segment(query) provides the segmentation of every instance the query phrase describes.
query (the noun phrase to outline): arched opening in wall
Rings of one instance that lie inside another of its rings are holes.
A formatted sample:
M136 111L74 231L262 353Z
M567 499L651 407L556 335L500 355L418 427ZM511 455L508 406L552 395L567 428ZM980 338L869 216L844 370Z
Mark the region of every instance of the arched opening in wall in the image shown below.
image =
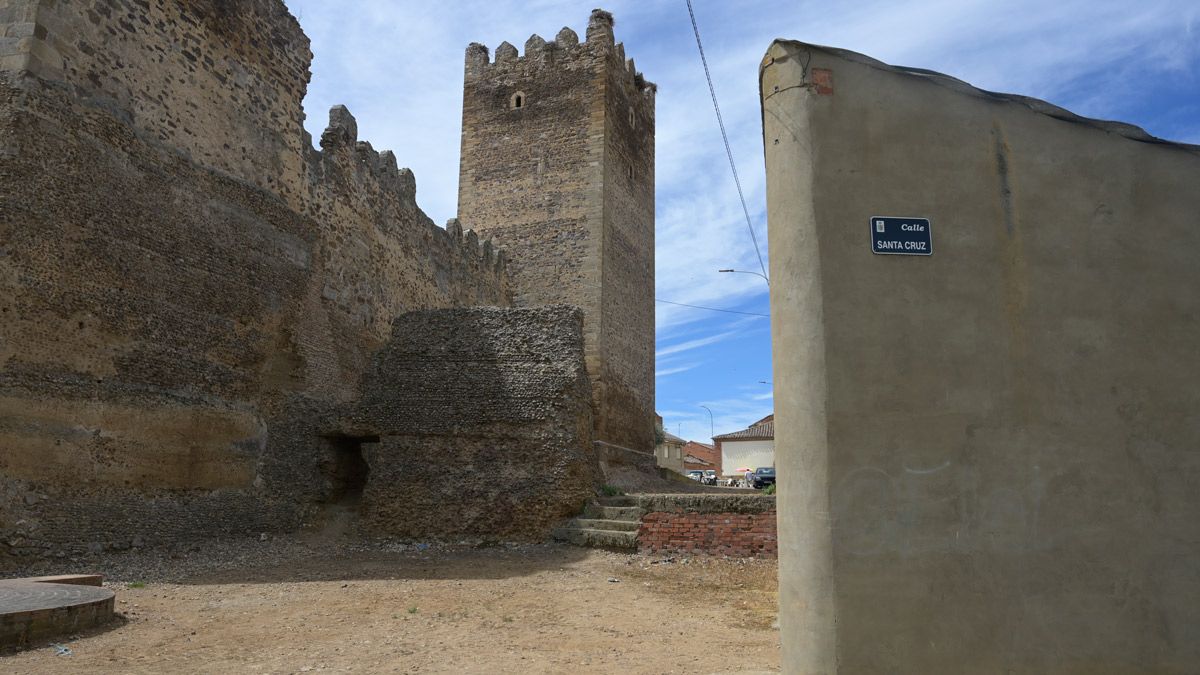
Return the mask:
M378 436L351 436L338 435L326 437L328 452L322 467L329 486L328 503L356 507L361 500L369 475L369 466L364 457L363 448L364 444L376 443L380 440Z
M522 92L519 91L514 93L510 99L510 107L513 109L522 109L526 104L526 95Z

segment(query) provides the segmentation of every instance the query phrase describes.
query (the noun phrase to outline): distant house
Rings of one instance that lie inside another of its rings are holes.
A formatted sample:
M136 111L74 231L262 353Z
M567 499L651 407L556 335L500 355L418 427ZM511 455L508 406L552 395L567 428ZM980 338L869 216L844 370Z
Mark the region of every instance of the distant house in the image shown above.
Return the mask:
M722 469L720 476L734 476L739 474L739 469L765 467L773 467L775 463L773 417L773 413L752 424L746 429L714 437L714 450L719 456Z
M694 441L688 441L683 447L683 471L696 470L715 470L719 476L721 473L721 460L720 453L711 445L701 443Z
M655 451L657 466L667 468L680 473L684 473L683 447L688 443L684 439L664 431L663 436L663 441L656 446Z

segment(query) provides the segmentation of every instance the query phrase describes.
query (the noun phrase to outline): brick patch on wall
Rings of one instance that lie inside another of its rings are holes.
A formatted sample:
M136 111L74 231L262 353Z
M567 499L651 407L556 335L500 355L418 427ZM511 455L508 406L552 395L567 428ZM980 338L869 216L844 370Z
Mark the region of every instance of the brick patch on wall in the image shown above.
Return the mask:
M722 555L734 557L777 557L776 511L771 510L759 513L731 513L650 512L643 516L638 538L639 552L644 553L674 552L698 554Z

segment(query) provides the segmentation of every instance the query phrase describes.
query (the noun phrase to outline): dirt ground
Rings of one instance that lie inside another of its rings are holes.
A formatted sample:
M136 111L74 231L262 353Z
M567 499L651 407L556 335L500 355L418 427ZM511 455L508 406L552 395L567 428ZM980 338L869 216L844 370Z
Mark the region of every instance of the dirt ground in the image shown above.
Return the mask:
M7 673L302 673L306 672L487 673L685 673L776 672L779 666L775 561L648 557L555 545L486 548L450 547L337 550L290 549L256 564L234 559L209 571L185 572L172 580L143 582L127 578L115 583L121 620L106 630L61 641L72 653L63 656L52 645L0 658L0 671Z

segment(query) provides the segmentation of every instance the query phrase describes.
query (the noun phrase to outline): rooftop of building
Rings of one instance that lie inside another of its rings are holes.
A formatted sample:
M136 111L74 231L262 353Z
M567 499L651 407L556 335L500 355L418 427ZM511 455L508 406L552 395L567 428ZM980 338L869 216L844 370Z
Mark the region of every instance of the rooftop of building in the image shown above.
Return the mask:
M738 431L720 435L714 437L714 441L719 440L773 440L774 436L773 413L755 422L745 429Z

